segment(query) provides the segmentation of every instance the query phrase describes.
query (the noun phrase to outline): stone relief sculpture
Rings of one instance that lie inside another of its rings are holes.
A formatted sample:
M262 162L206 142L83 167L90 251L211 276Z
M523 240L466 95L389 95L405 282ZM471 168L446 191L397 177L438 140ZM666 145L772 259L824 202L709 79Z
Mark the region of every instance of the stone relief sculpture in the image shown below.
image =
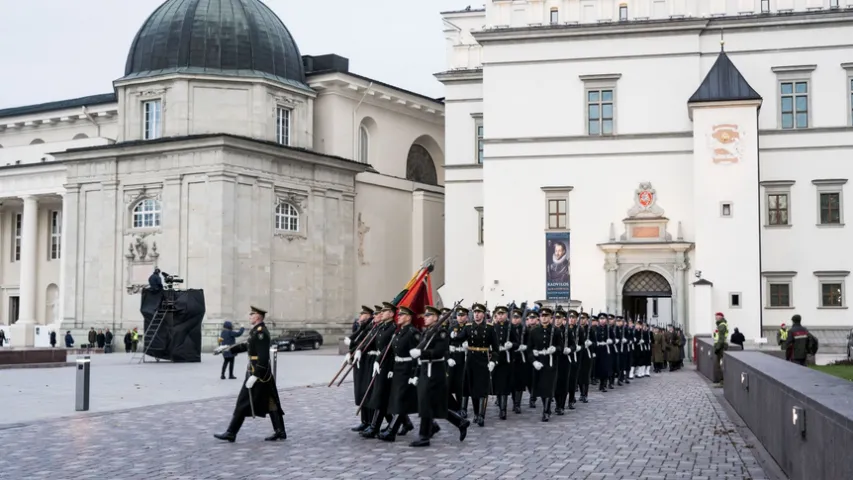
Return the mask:
M370 231L370 227L365 224L362 220L362 213L359 213L357 218L358 222L358 259L360 265L365 265L369 264L365 261L364 245L366 234Z
M657 205L657 197L656 192L650 182L642 182L637 190L635 190L634 202L634 206L628 210L628 216L633 218L636 217L663 217L664 211L661 207Z
M125 258L127 258L127 279L126 290L128 294L136 294L142 291L148 283L146 282L142 283L156 266L159 255L158 249L156 241L151 242L150 247L146 240L147 234L141 234L133 237L129 244Z
M138 256L140 261L144 261L146 259L148 251L148 247L142 237L136 236L134 247Z

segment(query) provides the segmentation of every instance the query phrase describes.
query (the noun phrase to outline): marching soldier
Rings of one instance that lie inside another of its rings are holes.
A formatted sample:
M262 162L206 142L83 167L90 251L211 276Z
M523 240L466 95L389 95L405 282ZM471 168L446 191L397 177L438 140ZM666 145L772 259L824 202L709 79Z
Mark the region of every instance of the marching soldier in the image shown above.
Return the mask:
M567 326L566 315L565 311L559 306L554 315L554 327L561 335L559 346L560 352L555 355L557 359L557 367L554 397L556 401L555 414L559 416L565 415L564 414L568 392L568 385L569 373L571 366L571 350L568 346Z
M531 351L527 356L528 370L528 376L527 389L530 395L529 402L529 408L536 408L536 397L534 394L534 389L538 372L533 366L534 358ZM537 303L535 304L537 309L528 313L527 320L526 337L522 338L521 342L525 345L529 345L530 334L535 327L539 326L539 309L541 309L541 304Z
M632 334L626 323L622 317L618 315L617 320L617 325L620 330L619 339L621 351L619 366L619 384L630 384L630 381L628 377L628 372L631 366L631 344Z
M547 422L550 418L557 372L557 361L553 358L558 345L561 346L561 337L551 323L552 310L548 308L540 308L541 318L541 326L531 330L528 345L534 356L533 366L536 371L533 396L541 398L543 402L542 421Z
M643 323L643 330L642 334L643 342L646 348L643 365L644 366L643 377L649 377L652 364L652 351L653 337L651 329L648 323Z
M658 327L655 327L653 336L652 351L652 359L654 366L654 373L660 373L662 366L665 361L665 336Z
M387 412L391 386L391 376L394 358L389 352L391 341L395 333L396 325L394 320L397 309L395 305L383 301L382 316L382 323L378 328L372 348L367 354L373 359L372 368L372 389L366 393L370 396L366 405L374 411L370 426L359 434L366 438L375 438L380 433L379 429L382 421L385 417Z
M525 321L522 317L524 312L520 309L515 309L512 311L511 328L511 340L513 344L511 359L511 373L513 412L517 414L521 413L522 396L529 382L530 372L530 367L527 361L527 356L525 353L527 346L522 339L524 339L526 328L523 323Z
M451 397L448 399L450 408L459 411L464 418L467 418L468 399L465 395L465 372L466 352L463 346L464 340L461 335L463 328L468 324L468 310L462 307L458 307L456 313L456 321L451 323L450 332L450 357L447 361L448 369L448 393Z
M418 375L416 384L418 395L418 412L421 419L418 439L410 444L414 447L424 447L430 445L430 439L437 429L433 426L435 419L445 418L460 430L460 442L465 440L470 422L460 416L458 412L448 409L448 386L446 380L446 356L449 351L449 335L438 319L439 310L431 306L427 306L425 310L424 319L425 332L417 348L410 350L409 354L413 358L418 359ZM448 308L442 317L451 314Z
M248 352L249 362L245 380L240 391L230 424L225 433L213 435L217 439L235 442L238 433L246 417L265 417L268 413L274 429L273 435L264 439L268 442L287 439L283 417L284 413L279 398L274 375L271 367L269 354L271 341L270 335L264 323L266 311L251 306L250 320L252 327L249 337L246 342L230 346L221 346L216 348L214 353L219 354L226 350L236 353Z
M609 350L610 356L611 372L608 380L610 390L615 389L615 382L619 369L619 356L621 352L621 344L618 344L619 340L617 336L615 321L615 317L613 314L609 314L607 323L609 339L611 339L612 343Z
M578 354L579 359L578 366L578 387L580 394L580 401L583 403L588 403L588 398L591 372L592 362L595 352L593 348L593 342L590 336L594 336L594 332L590 329L589 320L589 315L586 313L580 313L581 324L577 331L577 344L580 351Z
M359 406L364 397L371 378L372 371L370 367L365 368L364 362L362 362L363 348L358 348L367 346L368 339L375 333L375 326L379 324L378 317L374 317L374 311L369 307L363 305L358 321L358 328L352 335L345 337L344 342L349 348L349 352L346 357L347 362L353 364L353 385L355 405ZM369 426L372 418L372 411L367 408L361 408L361 423L350 430L357 432L361 432Z
M497 396L499 411L499 418L506 421L507 411L508 397L512 391L511 386L511 364L512 360L511 355L515 345L512 340L512 334L511 327L507 319L508 309L503 306L497 306L494 311L494 322L492 326L498 346L498 352L493 358L494 363L496 364L492 373L492 394Z
M569 313L568 326L566 333L567 338L565 342L569 351L567 354L570 358L568 389L569 394L568 403L568 409L571 410L575 409L579 370L580 369L579 360L578 329L577 321L578 313L572 309Z
M388 405L390 413L396 415L394 422L388 430L379 434L379 440L394 442L399 431L402 436L414 428L408 415L418 412L418 401L416 364L413 357L409 355L410 350L415 349L420 342L421 336L419 331L411 324L415 315L413 311L406 307L398 307L398 328L391 341L391 345L387 355L393 357L393 364L389 373L391 381ZM400 427L405 427L404 431L400 432Z
M611 353L613 341L611 336L606 314L602 313L598 319L598 325L595 330L596 352L596 373L599 383L599 391L606 392L608 384L613 372Z
M471 398L472 396L476 425L484 427L486 405L490 391L491 373L496 365L492 356L500 351L493 328L485 322L486 306L475 303L473 307L474 315L474 322L466 326L462 331L461 337L467 344L468 355L465 364L465 383L468 387ZM461 336L457 334L456 339Z
M639 364L638 362L640 346L640 335L639 324L635 325L633 320L628 317L628 326L629 364L630 366L628 374L628 379L632 381L635 377L635 373L638 369Z

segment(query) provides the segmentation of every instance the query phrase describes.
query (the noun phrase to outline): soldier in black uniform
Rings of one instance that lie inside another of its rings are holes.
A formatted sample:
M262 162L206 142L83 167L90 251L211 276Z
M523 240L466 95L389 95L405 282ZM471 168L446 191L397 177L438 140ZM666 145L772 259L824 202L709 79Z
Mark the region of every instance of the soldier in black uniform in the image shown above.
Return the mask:
M590 338L591 332L589 322L589 315L586 313L580 313L581 323L577 330L578 360L578 387L580 395L580 401L583 403L588 403L588 399L592 362L594 354L593 342Z
M560 416L564 415L565 406L568 394L568 379L571 366L571 351L568 347L567 340L567 327L566 312L559 306L554 315L554 326L561 335L561 341L558 347L558 352L554 354L557 360L557 369L554 395L556 402L555 411L556 415Z
M467 418L468 398L465 394L464 376L465 372L466 352L463 346L464 341L461 335L463 328L468 324L468 310L462 307L458 307L456 311L457 318L454 322L452 319L449 331L450 336L449 357L447 361L448 369L448 391L449 397L448 401L451 409L457 410L465 418Z
M577 324L578 312L570 310L568 319L569 323L566 332L567 338L563 340L568 350L567 354L570 358L568 386L569 395L568 402L568 409L571 410L575 409L579 370L580 369L579 360L578 330L579 328Z
M372 387L368 394L369 398L365 405L374 411L370 426L359 434L366 438L374 438L380 433L379 429L388 409L388 402L390 395L392 369L394 362L394 357L390 351L390 343L396 330L395 317L397 307L391 303L383 302L382 315L382 324L377 327L377 331L371 349L368 353L369 361L372 357Z
M653 334L648 323L643 323L642 327L643 327L641 335L643 343L645 347L645 352L643 356L643 370L641 374L642 377L649 377L652 363L652 356Z
M420 332L412 324L415 313L407 307L398 307L398 328L391 341L391 349L387 354L393 357L389 403L389 413L397 415L391 426L386 432L380 433L379 438L384 441L394 442L401 427L405 426L405 432L399 432L403 435L413 428L412 422L407 415L418 413L418 402L416 362L413 357L409 355L410 350L415 349L420 342L421 338Z
M611 368L608 380L610 389L615 389L615 384L618 374L620 366L619 366L621 351L621 345L617 336L616 325L616 318L614 314L609 314L607 323L608 329L608 338L612 340L610 351L610 362Z
M554 395L558 361L554 358L558 346L562 349L561 335L551 323L552 310L548 308L540 308L541 318L541 325L531 330L528 346L534 357L533 366L536 371L536 375L533 396L541 398L543 402L542 421L547 423L551 414L551 408Z
M485 322L486 307L481 304L475 303L473 307L474 315L474 322L466 326L456 338L462 337L463 342L467 342L468 356L465 363L465 382L473 402L475 422L480 427L484 427L486 404L490 391L491 374L496 364L493 356L499 352L496 335L493 328Z
M512 341L513 345L511 349L511 371L510 376L513 406L512 411L517 414L521 413L521 405L523 393L527 386L530 369L526 359L525 351L527 347L521 340L524 335L525 329L523 322L525 321L522 317L524 312L520 309L514 309L511 314L510 340Z
M527 389L529 393L529 408L536 408L536 397L534 394L534 389L538 372L533 365L535 359L533 354L530 351L526 353L526 358L528 366ZM538 310L536 311L530 311L527 316L527 323L523 338L521 339L521 343L527 346L529 342L530 335L534 328L539 326L539 320L540 318Z
M615 342L617 342L619 347L619 364L617 376L619 386L625 384L629 384L628 373L630 366L630 361L631 357L630 350L630 341L629 343L630 333L626 324L625 326L624 320L622 316L617 316L616 321L616 337Z
M470 422L460 416L458 412L448 409L446 356L449 350L449 335L445 327L437 323L440 311L434 307L428 305L425 309L424 320L425 331L417 348L410 350L409 355L418 361L418 376L416 381L418 397L418 410L421 420L418 439L410 444L414 447L430 446L430 439L437 430L434 425L436 419L445 418L460 430L460 442L465 439ZM441 317L449 314L451 310L447 310Z
M492 356L496 365L492 373L492 394L497 396L499 412L499 417L502 421L506 419L508 403L508 397L512 392L511 378L512 360L512 350L516 347L512 340L512 331L510 323L507 321L508 309L503 306L497 306L494 311L494 323L491 325L496 336L496 341L499 347L497 355Z
M251 306L250 320L252 327L247 341L231 346L221 346L216 348L214 353L219 354L228 349L234 354L248 352L249 362L245 380L240 391L230 424L223 434L214 434L214 438L234 442L246 416L263 417L269 414L274 430L273 435L264 439L268 442L287 439L283 417L284 413L279 398L269 353L271 342L270 334L263 322L267 311Z
M363 347L367 346L368 340L374 333L374 327L379 322L374 322L374 310L367 306L363 306L358 321L358 328L354 333L344 339L344 343L349 347L349 352L346 357L347 362L353 365L353 384L355 405L360 406L371 379L372 372L370 364L366 366L362 359L363 355ZM372 411L366 407L361 409L361 421L359 425L350 429L355 432L361 432L369 426L372 418Z
M598 319L598 326L595 330L596 354L596 376L599 382L599 391L606 392L609 380L613 372L611 358L612 346L613 342L607 320L607 315L602 313Z

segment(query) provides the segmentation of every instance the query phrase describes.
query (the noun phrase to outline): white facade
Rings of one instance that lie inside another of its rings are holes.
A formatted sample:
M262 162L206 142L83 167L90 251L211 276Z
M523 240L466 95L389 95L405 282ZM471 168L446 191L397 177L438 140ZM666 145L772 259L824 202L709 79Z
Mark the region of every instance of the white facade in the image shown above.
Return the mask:
M616 1L489 1L483 11L444 12L449 68L436 76L446 85L446 208L447 280L441 296L497 303L547 298L543 260L546 233L570 232L571 297L589 311L625 312L628 282L634 275L648 270L665 279L670 290L672 322L685 325L690 335L713 333L713 313L720 311L751 340L800 313L810 328L839 329L850 324L845 294L853 261L853 232L845 223L845 210L853 207L847 181L853 174L853 165L843 160L853 154L853 57L848 40L853 34L853 11L833 2L787 2L648 1L626 5ZM762 100L687 104L720 55L722 29L728 57ZM728 124L739 139L731 159L719 153L721 134ZM799 124L780 110L789 102L805 107ZM559 224L549 224L549 204L568 210ZM651 192L652 206L645 208L637 202L643 192ZM786 93L802 87L809 92L797 100ZM483 125L482 158L478 162L478 135ZM700 277L713 286L692 285ZM642 315L652 317L647 305Z
M205 347L214 344L223 320L243 319L250 304L269 308L268 323L274 329L305 327L332 334L347 330L357 307L392 300L425 258L435 257L434 286L444 282L443 180L444 103L351 73L340 56L311 57L313 65L332 64L335 71L307 72L307 86L301 87L267 78L188 72L116 80L115 93L0 111L0 325L16 346L46 343L46 332L71 330L77 344L86 343L86 330L111 328L120 340L125 330L142 326L138 294L155 267L186 279L182 287L204 289L207 307L204 329Z

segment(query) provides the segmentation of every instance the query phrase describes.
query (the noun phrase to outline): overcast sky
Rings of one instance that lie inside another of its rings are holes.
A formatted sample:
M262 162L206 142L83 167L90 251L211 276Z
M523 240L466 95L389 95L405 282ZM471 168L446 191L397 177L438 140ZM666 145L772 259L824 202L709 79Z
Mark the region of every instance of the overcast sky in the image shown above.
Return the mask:
M108 92L112 91L112 81L123 75L127 51L137 31L145 20L164 0L0 0L0 108L40 103ZM350 59L350 71L433 97L444 97L442 85L432 76L445 68L445 47L439 11L482 7L482 0L332 0L263 0L278 14L297 41L302 54L336 53Z

